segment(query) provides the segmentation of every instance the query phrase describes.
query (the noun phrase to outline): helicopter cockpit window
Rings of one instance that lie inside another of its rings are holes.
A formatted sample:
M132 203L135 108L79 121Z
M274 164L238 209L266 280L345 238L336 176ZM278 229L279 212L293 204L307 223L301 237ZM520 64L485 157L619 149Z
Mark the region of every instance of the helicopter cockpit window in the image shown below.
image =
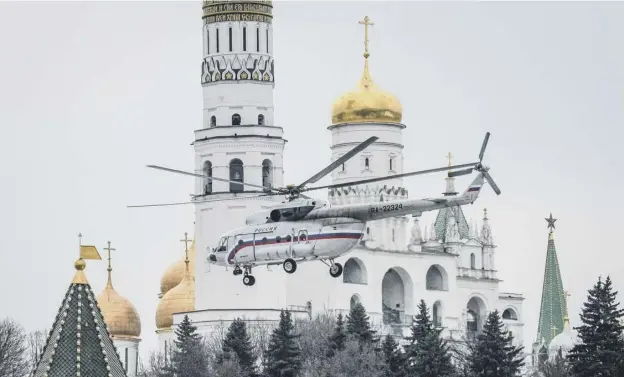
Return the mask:
M217 252L223 252L227 251L227 239L228 238L224 237L219 241L219 243L217 247Z

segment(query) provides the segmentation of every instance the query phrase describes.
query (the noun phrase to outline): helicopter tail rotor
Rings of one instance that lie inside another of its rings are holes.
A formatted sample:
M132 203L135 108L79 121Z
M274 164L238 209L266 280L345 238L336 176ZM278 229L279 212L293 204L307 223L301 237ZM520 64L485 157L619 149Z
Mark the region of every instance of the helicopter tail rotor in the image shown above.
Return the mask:
M484 155L490 136L490 132L487 132L484 139L479 155L479 162L474 165L476 166L466 169L448 172L448 177L455 177L469 174L476 170L482 174L497 195L500 195L501 191L499 187L498 187L489 173L489 168L483 165L482 162Z

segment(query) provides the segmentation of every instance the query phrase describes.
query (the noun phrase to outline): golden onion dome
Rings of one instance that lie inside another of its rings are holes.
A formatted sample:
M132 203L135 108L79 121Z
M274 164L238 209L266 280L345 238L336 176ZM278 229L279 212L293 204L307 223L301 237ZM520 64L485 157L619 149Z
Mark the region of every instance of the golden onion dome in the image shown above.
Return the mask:
M170 329L173 324L173 314L175 313L188 312L194 310L195 294L194 278L190 272L190 262L187 258L186 262L185 271L183 279L178 285L166 292L159 302L156 313L156 325L158 330Z
M109 332L112 337L121 338L139 338L141 331L141 321L136 309L131 302L117 293L112 284L112 271L110 253L110 244L109 242L108 270L108 278L107 283L103 291L96 298L98 305L101 311Z
M401 123L402 117L402 106L398 98L393 95L378 88L373 82L369 71L368 62L368 53L365 53L365 60L364 71L357 88L343 95L333 104L331 115L333 124L352 123Z
M160 289L161 297L170 290L179 284L182 280L185 274L185 258L182 258L168 267L162 277L160 281ZM189 251L190 269L191 275L194 276L195 247L195 240L193 240L190 247Z
M119 338L138 338L141 333L141 323L140 318L135 308L130 301L118 294L113 287L109 276L109 280L104 290L97 296L97 301L111 336Z

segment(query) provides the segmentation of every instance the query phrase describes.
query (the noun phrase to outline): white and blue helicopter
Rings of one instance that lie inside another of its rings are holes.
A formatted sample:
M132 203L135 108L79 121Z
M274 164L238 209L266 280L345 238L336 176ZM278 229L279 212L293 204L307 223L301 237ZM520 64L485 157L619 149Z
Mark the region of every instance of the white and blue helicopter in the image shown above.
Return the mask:
M423 212L474 203L486 179L498 196L501 192L488 172L489 168L481 164L490 135L488 131L483 142L478 162L450 166L324 186L306 187L318 181L377 140L374 136L366 140L313 176L298 186L289 185L284 188L273 188L246 183L241 184L269 191L268 193L250 197L285 195L286 200L264 211L253 214L246 219L246 225L223 234L218 243L210 252L208 258L211 263L219 266L233 267L233 275L243 275L243 282L247 287L255 284L255 278L251 275L252 267L262 265L282 265L285 272L291 274L296 271L298 262L319 261L329 266L329 274L335 278L341 276L343 268L335 259L348 253L357 245L364 235L367 222L387 218L407 215L420 216ZM448 174L449 178L469 174L476 170L479 174L461 195L435 198L397 200L389 202L366 203L331 206L325 201L308 197L301 193L308 191L366 184L391 179L438 172L452 170ZM153 165L147 165L151 168L218 181L230 182L229 180ZM159 206L159 204L130 206L135 207ZM232 200L226 198L208 201Z

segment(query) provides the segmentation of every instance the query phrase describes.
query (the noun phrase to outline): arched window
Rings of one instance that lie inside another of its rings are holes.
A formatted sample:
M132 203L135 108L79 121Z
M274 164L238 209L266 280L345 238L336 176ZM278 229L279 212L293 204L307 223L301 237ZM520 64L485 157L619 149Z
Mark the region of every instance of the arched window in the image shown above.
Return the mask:
M244 175L243 162L239 159L236 158L231 160L229 165L230 177L230 181L240 182L242 183L244 180ZM242 192L244 189L242 184L236 183L230 182L230 192Z
M212 179L205 179L204 182L204 195L207 195L212 193ZM203 171L205 176L212 177L212 163L209 161L205 161Z
M442 327L442 305L440 301L436 301L433 306L432 309L432 317L433 325L436 327Z
M236 113L232 115L232 125L240 125L241 123L241 116L238 114Z
M518 320L518 318L516 312L512 309L508 308L503 311L502 318L506 320Z
M341 166L341 171L344 172L345 170L345 166L344 162Z
M436 265L432 265L428 270L426 274L426 290L447 290L445 278L442 267Z
M219 34L219 30L217 27L216 32L216 52L219 53L220 51L220 46L219 41L220 43L219 38L220 40Z
M232 27L229 27L229 51L231 52L233 49L233 32Z
M210 121L210 127L215 127L216 125L216 116L212 115L214 116L211 116Z
M369 167L369 158L365 158L365 169L369 169L370 165Z
M471 269L475 269L476 267L476 258L474 253L471 253L470 258L470 267Z
M247 37L247 31L246 33L247 28L245 27L243 27L243 33L242 37L243 41L243 51L247 51L247 45L246 47Z
M260 52L260 27L256 28L256 48L257 52Z
M259 114L258 117L258 125L264 125L265 119L264 115L263 114Z
M389 160L389 170L392 171L393 171L393 161L392 156Z
M272 177L273 167L271 160L267 159L265 159L262 163L262 186L264 186L265 187L264 191L270 191L266 188L271 188L273 183L272 181Z

